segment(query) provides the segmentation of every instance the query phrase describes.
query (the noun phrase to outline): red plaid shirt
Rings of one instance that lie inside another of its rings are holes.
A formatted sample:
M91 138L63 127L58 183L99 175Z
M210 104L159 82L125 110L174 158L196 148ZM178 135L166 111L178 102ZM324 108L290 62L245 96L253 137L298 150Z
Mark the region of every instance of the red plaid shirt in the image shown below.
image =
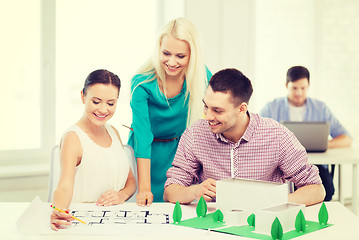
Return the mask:
M249 125L241 139L236 143L230 141L221 134L214 134L209 130L208 121L203 119L199 120L186 130L181 137L178 147L177 152L171 167L167 172L167 180L164 187L174 183L186 186L202 182L208 178L219 180L234 177L283 183L287 180L293 182L298 187L310 184L321 184L321 180L316 166L308 163L308 158L304 148L290 131L278 122L268 118L263 118L256 114L251 113Z

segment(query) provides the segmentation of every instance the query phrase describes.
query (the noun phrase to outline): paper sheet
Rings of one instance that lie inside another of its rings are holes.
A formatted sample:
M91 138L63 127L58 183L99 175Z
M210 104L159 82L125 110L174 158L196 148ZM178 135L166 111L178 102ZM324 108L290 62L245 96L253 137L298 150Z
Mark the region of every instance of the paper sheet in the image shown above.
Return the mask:
M108 207L99 207L94 204L73 204L69 207L71 212L76 212L78 218L88 223L90 219L100 219L94 216L111 216L107 220L114 220L114 215L123 215L125 211L128 215L127 218L122 218L125 222L120 224L109 221L102 224L81 224L76 221L70 226L65 229L61 229L58 231L52 231L50 224L50 216L52 211L51 204L46 202L42 202L40 198L36 197L19 218L17 222L17 226L20 231L25 234L38 235L48 234L53 235L120 235L140 235L147 236L166 235L173 236L173 234L180 235L196 235L200 236L208 233L189 228L184 231L180 228L171 224L163 223L172 218L170 211L173 211L174 206L165 207L153 204L151 207L140 207L134 204L125 204Z
M54 231L51 230L50 221L50 217L52 210L49 206L49 203L44 204L38 196L31 202L31 203L19 218L17 222L17 226L19 230L25 234L50 234Z

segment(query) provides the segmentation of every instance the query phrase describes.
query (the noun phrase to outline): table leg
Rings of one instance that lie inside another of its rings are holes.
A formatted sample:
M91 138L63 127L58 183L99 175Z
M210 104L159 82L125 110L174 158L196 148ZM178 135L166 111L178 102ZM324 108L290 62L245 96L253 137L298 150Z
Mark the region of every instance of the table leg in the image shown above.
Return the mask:
M357 163L353 164L353 174L352 193L352 210L357 216L358 214L358 174Z
M341 164L338 164L338 187L339 189L338 194L338 198L339 202L343 204L344 206L344 200L343 187L342 185L343 181L342 177L343 177L342 171L342 167Z

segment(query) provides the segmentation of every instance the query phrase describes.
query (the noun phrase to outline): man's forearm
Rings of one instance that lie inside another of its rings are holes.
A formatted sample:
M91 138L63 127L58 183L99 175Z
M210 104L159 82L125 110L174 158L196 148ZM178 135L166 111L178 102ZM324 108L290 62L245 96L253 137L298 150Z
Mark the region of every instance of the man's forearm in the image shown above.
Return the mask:
M195 198L193 192L193 187L195 187L195 185L188 187L183 186L178 184L172 184L168 186L167 186L164 191L164 200L170 202L175 203L178 201L182 204L186 204L191 202L196 199Z
M304 186L298 189L294 192L290 194L289 193L288 200L290 202L304 204L307 206L309 206L323 201L325 196L325 190L322 184L318 185L316 184L312 184L314 185L310 185Z
M343 134L331 139L328 143L328 148L335 148L346 147L350 147L352 143L352 139L348 136Z

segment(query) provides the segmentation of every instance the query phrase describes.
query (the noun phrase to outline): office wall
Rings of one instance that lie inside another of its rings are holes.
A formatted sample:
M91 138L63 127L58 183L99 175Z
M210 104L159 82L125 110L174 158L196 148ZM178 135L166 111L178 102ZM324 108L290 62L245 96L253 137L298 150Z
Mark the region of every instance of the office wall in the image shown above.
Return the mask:
M321 1L316 1L315 9L316 17L316 29L315 50L317 58L315 67L316 67L318 86L315 90L315 96L326 102L345 127L347 128L354 140L354 145L359 147L359 101L357 95L359 88L359 74L358 70L359 66L359 18L358 14L359 10L359 1L353 0L338 1L323 0ZM344 171L344 181L343 185L344 191L344 196L348 196L352 188L350 180L352 176L352 170L350 166L345 166Z
M295 65L304 65L311 71L311 83L309 95L325 101L336 116L345 126L354 138L359 135L359 128L356 123L359 122L359 111L353 111L349 109L357 109L359 104L355 93L359 90L359 72L356 70L359 66L359 18L356 14L359 10L359 2L354 0L320 0L316 1L306 0L299 1L291 0L224 0L199 0L193 1L187 0L185 9L187 17L191 19L198 27L202 35L204 46L206 62L212 72L228 67L236 67L242 71L252 80L254 87L254 93L250 103L251 110L255 112L259 111L267 101L286 94L285 81L285 75L288 68Z
M201 33L204 47L204 51L206 62L212 73L226 67L234 67L240 69L250 77L254 74L253 70L254 60L254 34L255 14L254 1L248 0L228 0L224 1L218 0L198 0L194 1L186 0L185 15L194 22Z

